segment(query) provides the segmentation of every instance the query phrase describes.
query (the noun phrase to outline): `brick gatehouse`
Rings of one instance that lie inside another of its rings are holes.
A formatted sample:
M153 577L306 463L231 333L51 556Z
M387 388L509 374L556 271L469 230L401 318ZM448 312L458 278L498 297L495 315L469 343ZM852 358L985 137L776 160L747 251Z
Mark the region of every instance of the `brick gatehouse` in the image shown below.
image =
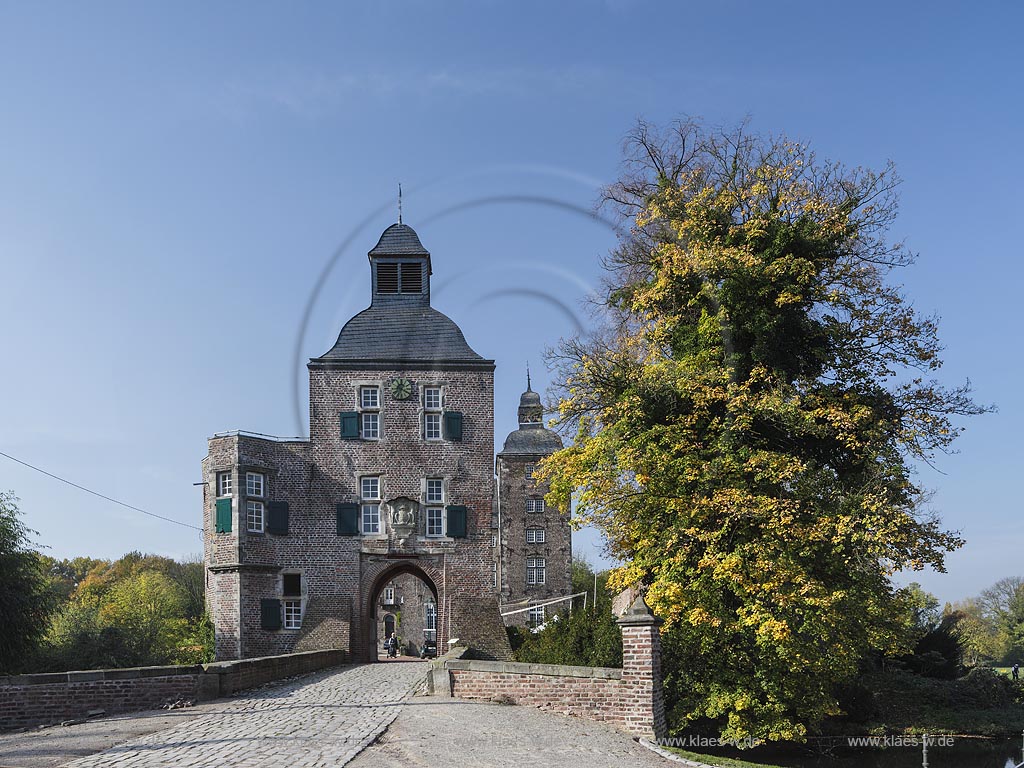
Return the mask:
M207 599L216 630L216 658L223 660L329 648L347 648L356 660L375 660L381 644L382 593L403 576L412 575L424 582L416 604L402 609L426 612L441 653L455 637L484 658L506 658L511 651L500 619L501 599L522 606L568 594L571 553L567 514L543 508L542 493L529 476L532 463L561 445L541 423L540 399L527 388L520 412L520 430L511 434L498 461L504 498L514 500L518 509L496 502L494 435L494 362L475 353L456 324L430 305L431 257L412 228L400 223L388 227L370 252L371 305L344 325L333 348L308 363L310 386L310 439L284 440L248 433L220 433L211 438L203 464L205 561L207 566Z

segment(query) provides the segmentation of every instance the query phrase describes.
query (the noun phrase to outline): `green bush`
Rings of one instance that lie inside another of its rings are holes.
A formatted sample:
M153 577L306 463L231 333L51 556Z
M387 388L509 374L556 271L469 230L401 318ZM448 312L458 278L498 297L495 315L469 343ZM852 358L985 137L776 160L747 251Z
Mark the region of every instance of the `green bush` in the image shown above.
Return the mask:
M965 676L955 681L951 704L955 706L976 707L1007 707L1015 703L1016 687L1011 680L991 668L978 667L973 669Z
M622 651L621 632L612 613L600 609L596 610L577 610L571 616L563 614L548 621L537 633L509 627L510 640L516 660L520 662L601 667L622 667Z
M840 686L837 691L837 698L839 706L843 713L843 717L847 722L859 724L866 724L876 717L878 713L878 707L872 690L860 680L856 680Z

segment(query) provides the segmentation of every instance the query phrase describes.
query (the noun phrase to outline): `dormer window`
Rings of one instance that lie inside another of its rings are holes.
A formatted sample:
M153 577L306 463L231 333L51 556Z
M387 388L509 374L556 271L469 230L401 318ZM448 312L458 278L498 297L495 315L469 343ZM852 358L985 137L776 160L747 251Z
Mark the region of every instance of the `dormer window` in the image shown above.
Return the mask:
M421 294L423 290L423 264L419 262L405 262L401 263L377 263L377 294Z

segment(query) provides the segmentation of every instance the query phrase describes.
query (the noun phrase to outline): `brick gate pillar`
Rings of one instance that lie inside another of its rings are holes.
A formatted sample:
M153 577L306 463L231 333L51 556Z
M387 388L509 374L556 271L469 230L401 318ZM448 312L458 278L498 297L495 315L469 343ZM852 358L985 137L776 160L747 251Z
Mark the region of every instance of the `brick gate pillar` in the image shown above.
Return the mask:
M621 705L627 730L636 735L657 740L668 735L662 686L660 628L663 620L654 615L641 594L617 621L622 632L623 650L623 668L622 672L623 698Z

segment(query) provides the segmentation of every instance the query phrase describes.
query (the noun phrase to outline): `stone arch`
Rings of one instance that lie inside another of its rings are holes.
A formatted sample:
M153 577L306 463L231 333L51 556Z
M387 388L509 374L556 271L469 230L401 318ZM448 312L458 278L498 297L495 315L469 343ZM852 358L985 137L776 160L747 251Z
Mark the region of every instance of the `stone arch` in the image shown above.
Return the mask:
M392 560L365 564L361 581L361 626L362 646L360 655L363 661L376 661L378 647L376 610L378 600L386 585L398 576L409 574L414 576L424 583L433 595L437 611L436 615L437 629L436 633L438 649L446 649L447 621L444 604L444 571L433 563L421 561L417 559L399 561ZM441 636L444 627L445 637Z

